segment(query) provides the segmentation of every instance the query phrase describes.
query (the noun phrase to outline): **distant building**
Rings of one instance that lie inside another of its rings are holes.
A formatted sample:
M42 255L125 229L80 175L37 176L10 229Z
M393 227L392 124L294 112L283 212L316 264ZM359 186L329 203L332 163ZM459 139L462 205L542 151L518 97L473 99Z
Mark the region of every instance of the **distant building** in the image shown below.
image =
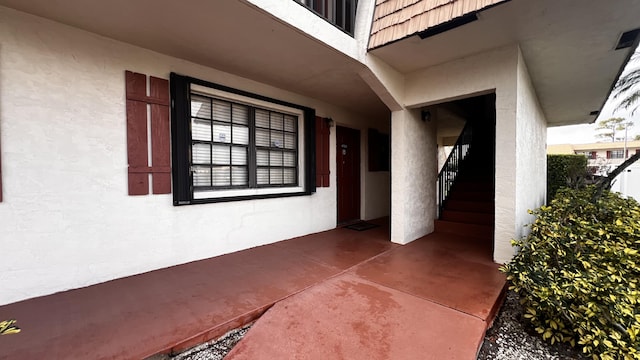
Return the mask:
M621 164L627 159L637 153L640 153L640 141L627 141L625 155L625 143L621 141L616 142L606 142L582 144L570 144L548 145L547 150L547 154L574 154L585 155L588 159L588 166L595 173L603 175L611 171ZM613 190L640 200L640 161L635 163L618 176L611 189Z

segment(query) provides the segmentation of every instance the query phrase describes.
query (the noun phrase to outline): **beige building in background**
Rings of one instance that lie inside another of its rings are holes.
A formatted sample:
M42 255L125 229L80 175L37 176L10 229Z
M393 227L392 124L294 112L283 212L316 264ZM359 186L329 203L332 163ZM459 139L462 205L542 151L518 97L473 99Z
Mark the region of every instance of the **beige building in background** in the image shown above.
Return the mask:
M600 175L604 175L614 169L621 164L627 159L635 154L640 152L640 141L626 141L626 155L625 152L625 142L620 141L618 142L605 142L581 144L567 144L549 145L547 148L547 154L572 154L585 155L588 159L588 166L594 169ZM624 172L618 176L612 187L612 190L640 200L640 162L636 162Z

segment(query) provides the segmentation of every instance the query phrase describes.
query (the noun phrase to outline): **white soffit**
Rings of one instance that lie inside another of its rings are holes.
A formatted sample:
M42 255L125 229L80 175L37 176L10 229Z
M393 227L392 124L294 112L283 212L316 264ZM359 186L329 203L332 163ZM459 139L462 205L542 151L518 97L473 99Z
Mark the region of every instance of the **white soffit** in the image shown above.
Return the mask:
M511 0L479 13L479 20L422 40L417 35L370 51L404 74L428 67L514 43L519 44L539 99L550 126L592 122L596 119L589 112L600 110L609 94L612 86L633 49L614 50L622 33L640 27L640 0L593 1L575 0Z
M0 0L1 5L66 24L111 38L268 84L341 106L353 111L369 115L388 116L388 109L357 73L364 68L362 64L268 14L252 5L240 0L193 0L185 1L163 0L112 0L108 1L86 0Z

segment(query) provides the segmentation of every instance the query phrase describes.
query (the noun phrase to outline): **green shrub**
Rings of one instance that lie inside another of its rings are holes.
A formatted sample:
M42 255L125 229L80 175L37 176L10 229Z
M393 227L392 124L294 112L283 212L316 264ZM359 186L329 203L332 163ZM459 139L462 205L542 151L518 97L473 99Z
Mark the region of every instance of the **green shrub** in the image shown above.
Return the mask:
M579 182L579 180L585 177L587 173L587 158L583 155L547 155L547 201L551 201L554 197L556 193L560 188L570 186Z
M13 334L19 333L22 330L15 325L16 321L16 320L11 319L13 320L8 320L0 321L0 335L4 335Z
M567 342L574 346L578 344L595 359L640 359L640 204L632 199L625 199L606 190L598 200L591 202L595 187L589 186L581 190L561 189L550 205L531 212L537 217L531 228L531 233L524 239L511 242L520 249L511 262L502 268L511 284L510 288L520 294L525 311L525 318L529 318L536 330L543 338L552 342Z

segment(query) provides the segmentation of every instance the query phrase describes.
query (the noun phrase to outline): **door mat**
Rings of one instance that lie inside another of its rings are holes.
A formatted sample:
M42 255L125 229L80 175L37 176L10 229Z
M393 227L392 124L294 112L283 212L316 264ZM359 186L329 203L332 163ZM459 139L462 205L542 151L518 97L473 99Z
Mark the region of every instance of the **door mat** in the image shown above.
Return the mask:
M379 225L363 221L345 227L352 230L360 231L363 231L371 229L379 226Z

